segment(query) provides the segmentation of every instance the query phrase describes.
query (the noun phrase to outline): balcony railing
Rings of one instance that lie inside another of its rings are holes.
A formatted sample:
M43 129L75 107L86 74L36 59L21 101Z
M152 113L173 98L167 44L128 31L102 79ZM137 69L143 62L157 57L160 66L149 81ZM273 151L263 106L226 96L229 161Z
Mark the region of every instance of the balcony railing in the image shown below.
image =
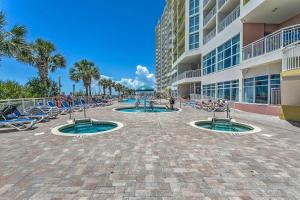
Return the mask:
M243 60L246 60L270 53L283 48L290 44L294 43L295 42L300 41L300 24L297 25L281 29L271 34L252 43L244 47L243 48L242 53L243 51Z
M218 31L220 32L222 31L234 21L240 16L240 5L239 5L229 14L219 23L218 27Z
M205 36L204 35L203 43L206 44L207 43L216 36L216 28L214 28L214 29Z
M296 43L290 45L286 47L283 51L282 67L282 71L288 71L293 70L300 69L300 42L296 42Z
M204 26L215 16L216 12L217 8L216 10L216 5L215 5L204 18Z
M220 9L225 3L229 1L230 0L219 0L218 3L218 8Z
M198 70L192 70L186 71L181 74L178 76L178 80L180 80L188 78L194 78L201 77L201 69L196 69Z
M210 0L204 0L203 3L203 7L207 7L206 6Z

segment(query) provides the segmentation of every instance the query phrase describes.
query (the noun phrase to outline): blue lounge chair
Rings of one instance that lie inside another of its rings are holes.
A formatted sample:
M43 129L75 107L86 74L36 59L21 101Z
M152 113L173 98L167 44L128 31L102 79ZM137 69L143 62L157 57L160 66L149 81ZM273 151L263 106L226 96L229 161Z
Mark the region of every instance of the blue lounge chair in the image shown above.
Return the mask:
M72 108L71 108L70 107L66 101L64 101L63 100L62 105L64 109L68 109L69 112L70 109L74 110L72 111L81 111L84 109L80 106L75 106L77 105L72 106Z
M57 118L57 117L59 113L59 109L56 107L51 107L43 104L42 102L38 102L37 104L38 105L30 109L39 109L45 113L48 114L51 119L53 118Z
M0 120L0 128L11 129L15 129L19 131L22 131L32 129L32 127L38 122L34 119L22 118L17 118L19 119L5 120Z
M60 114L63 115L67 114L68 113L68 109L67 109L63 107L60 108L54 105L55 104L51 101L48 101L47 103L49 107L53 108L57 108L58 109Z
M36 119L37 121L37 123L44 121L49 121L49 115L45 113L41 110L37 108L33 108L28 110L23 113L20 112L15 105L7 105L0 113L1 117L6 120L10 120L18 118L23 118Z

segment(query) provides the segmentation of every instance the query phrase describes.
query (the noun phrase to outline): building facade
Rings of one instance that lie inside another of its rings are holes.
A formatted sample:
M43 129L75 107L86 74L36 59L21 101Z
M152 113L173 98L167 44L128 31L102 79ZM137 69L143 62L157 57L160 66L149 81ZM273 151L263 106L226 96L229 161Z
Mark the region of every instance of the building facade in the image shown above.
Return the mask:
M172 34L168 35L172 41L172 64L165 76L169 79L165 87L171 87L173 95L184 98L199 99L225 99L236 102L236 108L248 111L274 115L279 115L283 118L289 119L290 112L284 110L300 110L300 79L299 72L300 54L298 44L300 40L300 0L294 0L284 1L280 0L168 0L165 7L170 8L170 14ZM165 67L157 63L157 70ZM296 96L292 91L298 91ZM161 55L158 59L163 59ZM161 76L157 72L157 77Z

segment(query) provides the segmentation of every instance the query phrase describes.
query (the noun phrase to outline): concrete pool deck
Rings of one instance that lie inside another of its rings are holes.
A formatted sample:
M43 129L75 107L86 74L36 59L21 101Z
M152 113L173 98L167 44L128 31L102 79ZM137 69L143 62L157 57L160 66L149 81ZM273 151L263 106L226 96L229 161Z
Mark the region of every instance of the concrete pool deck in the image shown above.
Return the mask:
M238 136L209 132L191 127L189 123L196 120L205 120L213 114L197 110L190 107L182 107L182 112L166 113L139 113L135 115L111 111L115 107L122 106L117 103L113 106L91 109L87 110L87 116L97 120L117 121L124 124L124 128L109 133L82 138L58 136L51 133L51 128L64 124L70 119L68 115L62 116L47 123L38 124L36 129L30 131L5 133L0 131L0 199L29 199L36 200L81 199L117 199L128 200L161 199L165 200L174 199L204 199L208 200L225 199L240 200L260 199L264 200L275 199L300 199L300 124L291 124L275 117L236 111L232 115L237 121L255 125L263 130L258 133ZM83 112L74 114L76 118L83 118ZM217 117L224 117L223 113L217 113Z

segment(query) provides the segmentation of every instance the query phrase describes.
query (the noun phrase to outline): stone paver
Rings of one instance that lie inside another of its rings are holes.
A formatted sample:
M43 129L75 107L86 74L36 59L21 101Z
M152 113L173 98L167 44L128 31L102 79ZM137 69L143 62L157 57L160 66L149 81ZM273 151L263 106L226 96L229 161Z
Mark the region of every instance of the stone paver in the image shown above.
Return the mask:
M40 125L34 130L23 132L0 133L0 199L29 199L33 200L76 199L84 200L93 199L151 200L194 199L216 200L221 199L237 200L260 199L264 200L275 199L286 199L295 200L300 199L300 132L299 125L293 125L273 117L235 111L232 116L239 121L252 124L262 128L262 132L254 134L239 136L234 136L195 129L187 124L191 121L205 119L213 115L184 106L182 112L172 113L146 113L126 114L112 111L112 107L91 109L87 111L89 117L101 120L109 120L118 121L124 124L124 128L111 133L82 138L57 136L51 134L50 128L63 124L67 121L69 116L62 116L58 119ZM82 118L84 113L76 113L75 118ZM42 132L46 134L36 134Z

